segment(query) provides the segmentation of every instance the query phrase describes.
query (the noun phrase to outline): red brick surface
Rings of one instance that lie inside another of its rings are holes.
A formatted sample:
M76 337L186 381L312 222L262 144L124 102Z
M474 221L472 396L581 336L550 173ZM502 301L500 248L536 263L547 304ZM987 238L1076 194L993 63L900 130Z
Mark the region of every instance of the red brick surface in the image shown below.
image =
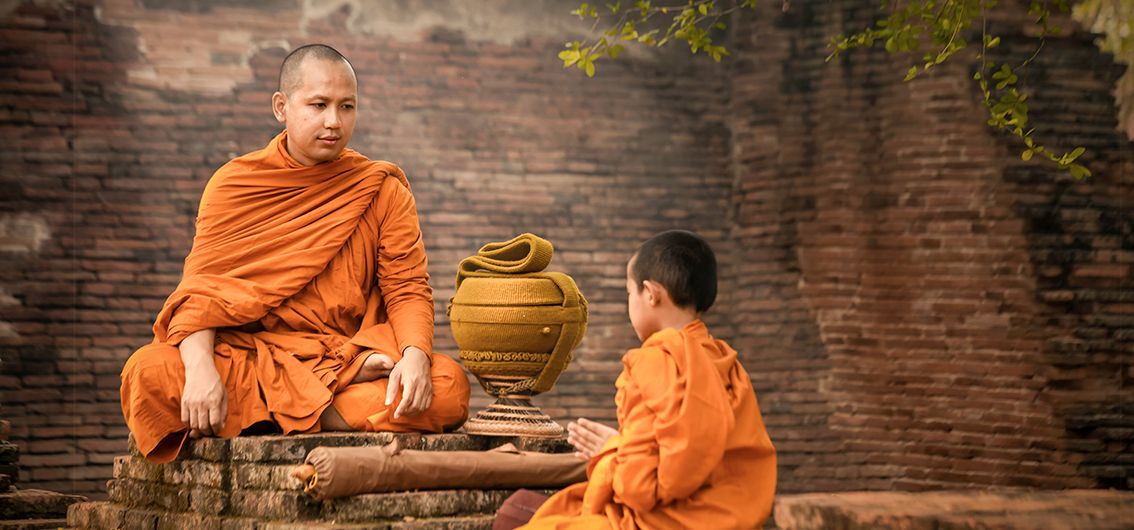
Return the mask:
M625 317L624 261L638 241L671 226L698 230L715 243L722 263L721 296L709 325L743 354L781 460L782 492L1003 485L1131 488L1134 311L1130 144L1117 133L1110 85L1119 72L1083 33L1051 40L1022 80L1045 89L1032 100L1041 139L1062 145L1083 144L1097 179L1077 184L1038 164L1020 162L1014 145L985 128L967 66L957 63L906 86L900 80L906 60L867 50L825 65L827 39L870 22L871 1L794 2L786 15L772 9L737 20L734 57L725 65L690 60L683 50L610 62L594 80L560 68L553 56L567 37L555 32L505 39L437 13L436 24L409 34L373 30L387 12L344 2L326 13L302 2L258 1L236 9L219 2L86 1L60 4L23 2L0 14L0 358L0 410L22 450L20 484L99 496L127 437L117 404L118 372L130 351L149 340L151 319L179 278L199 194L208 176L230 157L261 147L278 129L267 107L279 63L288 48L318 40L341 48L358 69L363 107L353 146L371 157L395 160L409 173L422 218L438 312L437 350L455 351L444 315L458 261L482 244L532 230L558 245L554 268L572 273L591 303L591 326L572 366L539 404L559 420L585 415L610 421L619 356L636 341ZM1023 57L1033 47L1019 19L996 21L1006 56ZM533 2L516 16L533 24L562 17L573 5ZM474 386L474 407L487 404Z

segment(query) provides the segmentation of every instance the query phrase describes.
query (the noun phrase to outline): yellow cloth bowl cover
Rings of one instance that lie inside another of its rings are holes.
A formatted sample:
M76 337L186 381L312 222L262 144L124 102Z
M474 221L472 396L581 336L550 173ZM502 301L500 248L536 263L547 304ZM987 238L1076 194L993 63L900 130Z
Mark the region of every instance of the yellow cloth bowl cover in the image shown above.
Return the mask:
M571 277L559 272L542 272L550 262L554 251L551 243L527 232L507 242L486 244L476 255L463 259L458 268L457 291L449 306L450 323L462 360L490 394L503 394L521 391L544 392L550 390L570 362L573 350L584 337L587 321L587 302ZM526 378L502 390L485 383L483 375L522 376Z

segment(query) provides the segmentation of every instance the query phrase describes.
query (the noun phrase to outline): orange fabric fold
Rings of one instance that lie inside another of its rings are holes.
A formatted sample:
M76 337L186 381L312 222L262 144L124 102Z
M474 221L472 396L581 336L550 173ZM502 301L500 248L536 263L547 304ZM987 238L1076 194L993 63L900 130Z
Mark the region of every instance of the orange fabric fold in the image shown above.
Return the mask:
M335 161L307 167L288 156L286 131L275 137L266 148L232 160L216 172L205 188L198 213L195 236L180 284L167 300L154 323L154 343L134 353L123 371L122 404L127 423L142 452L153 459L173 459L180 444L172 442L185 428L180 421L180 394L185 378L176 347L186 336L203 329L217 328L214 359L229 396L229 417L221 436L234 436L255 422L272 420L286 433L317 431L319 415L354 377L370 352L379 352L398 362L405 347L414 345L431 354L434 310L426 257L413 197L403 172L393 163L370 160L349 148ZM381 410L339 410L344 415L381 416ZM159 377L180 370L180 383ZM380 429L386 426L372 421L368 428ZM441 388L448 396L454 388Z
M665 329L649 337L640 348L628 351L623 358L624 367L615 385L619 431L588 464L588 481L571 486L551 497L522 529L614 528L621 529L706 528L747 529L760 527L771 511L776 481L776 453L767 434L750 381L731 346L713 338L699 319L680 330Z

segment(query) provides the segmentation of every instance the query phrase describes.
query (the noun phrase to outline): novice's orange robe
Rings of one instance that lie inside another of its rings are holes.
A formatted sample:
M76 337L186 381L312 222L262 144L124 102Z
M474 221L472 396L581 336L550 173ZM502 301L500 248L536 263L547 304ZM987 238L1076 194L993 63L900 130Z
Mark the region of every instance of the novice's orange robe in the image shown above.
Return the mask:
M217 171L205 188L198 213L195 238L179 286L167 300L154 325L155 341L132 354L122 372L121 400L125 418L140 451L155 463L174 460L188 432L179 412L185 372L177 345L194 331L217 328L214 360L228 395L228 412L220 437L231 437L257 422L274 421L285 434L318 431L321 412L332 403L352 428L368 431L439 431L457 426L467 418L469 387L461 366L445 355L431 355L433 392L432 407L419 416L392 418L401 395L391 408L384 405L388 379L349 385L370 352L385 353L396 362L409 344L432 353L434 307L414 199L402 171L390 162L372 161L349 148L336 160L307 168L288 156L286 131L273 139L265 149L234 159Z
M737 359L736 352L725 343L712 337L700 319L679 330L667 328L649 337L640 348L628 351L623 358L624 369L617 380L616 402L620 430L588 464L588 482L576 484L558 492L539 508L525 529L751 529L760 527L770 513L776 482L775 451L765 429L749 377Z

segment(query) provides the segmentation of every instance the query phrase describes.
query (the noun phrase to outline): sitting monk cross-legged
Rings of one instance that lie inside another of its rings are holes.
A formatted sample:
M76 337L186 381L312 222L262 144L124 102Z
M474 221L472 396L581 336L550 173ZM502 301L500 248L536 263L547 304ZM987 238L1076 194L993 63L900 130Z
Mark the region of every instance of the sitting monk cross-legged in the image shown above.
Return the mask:
M163 306L154 325L154 340L131 355L122 372L121 399L124 416L140 452L155 463L173 461L188 436L230 437L266 429L291 434L327 430L440 432L458 427L468 416L469 385L461 366L447 356L432 354L434 311L425 252L414 199L403 171L392 163L370 160L348 147L355 123L358 92L353 67L340 53L325 45L307 45L294 51L282 62L279 89L272 97L273 113L285 129L264 148L229 161L210 178L200 203L193 246L185 262L182 280Z

